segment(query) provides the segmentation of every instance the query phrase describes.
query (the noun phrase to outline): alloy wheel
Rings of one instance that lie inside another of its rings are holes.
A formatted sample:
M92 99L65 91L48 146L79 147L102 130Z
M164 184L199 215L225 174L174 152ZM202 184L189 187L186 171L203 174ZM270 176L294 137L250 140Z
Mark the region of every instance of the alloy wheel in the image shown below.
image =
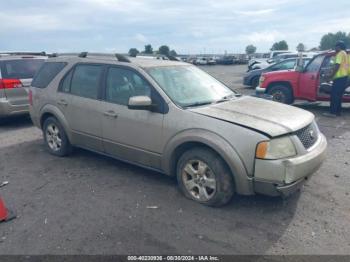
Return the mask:
M194 198L200 201L204 202L208 201L215 195L216 191L216 180L215 175L212 171L207 164L200 160L192 160L187 162L182 171L182 179L186 189L191 195Z
M284 93L283 92L278 90L279 91L275 91L272 95L273 99L272 97L273 101L284 103L282 102L284 102L286 98Z
M61 148L62 144L62 140L59 129L55 124L51 123L47 126L46 133L46 140L51 150L55 151L59 151Z

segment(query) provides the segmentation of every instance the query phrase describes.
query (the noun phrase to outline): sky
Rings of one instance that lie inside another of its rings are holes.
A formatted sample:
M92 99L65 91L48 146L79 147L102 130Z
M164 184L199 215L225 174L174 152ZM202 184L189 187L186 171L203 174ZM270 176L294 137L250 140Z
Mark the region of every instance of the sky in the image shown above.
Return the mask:
M304 43L307 48L317 47L323 34L340 31L350 32L350 0L327 1L313 0L163 0L19 0L0 0L0 51L27 51L72 52L88 51L103 52L117 52L126 53L132 46L142 51L145 44L151 44L155 49L164 44L182 54L195 53L199 54L218 53L243 53L248 43L257 46L257 52L267 52L275 41L286 40L291 50L294 50L299 42Z

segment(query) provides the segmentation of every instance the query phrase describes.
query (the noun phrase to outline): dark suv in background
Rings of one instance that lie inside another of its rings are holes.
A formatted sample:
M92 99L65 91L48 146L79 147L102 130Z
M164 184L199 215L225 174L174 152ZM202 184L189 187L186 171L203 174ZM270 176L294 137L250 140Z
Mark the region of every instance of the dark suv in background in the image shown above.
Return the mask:
M18 115L29 114L28 103L28 94L27 90L31 83L34 75L44 62L47 57L44 52L40 53L18 52L20 53L0 53L0 118L8 117Z

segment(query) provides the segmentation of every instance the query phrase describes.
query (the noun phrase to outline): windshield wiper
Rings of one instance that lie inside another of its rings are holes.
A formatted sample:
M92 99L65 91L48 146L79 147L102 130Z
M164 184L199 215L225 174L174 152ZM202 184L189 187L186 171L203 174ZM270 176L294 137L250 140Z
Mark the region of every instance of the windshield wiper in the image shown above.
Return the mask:
M207 105L209 105L223 102L228 101L229 101L234 97L239 97L242 95L237 93L232 93L232 94L225 96L217 100L211 101L197 102L190 104L184 105L185 108L192 107Z
M215 103L217 101L212 102L214 101L207 101L203 102L197 102L190 104L185 105L184 107L186 108L191 107L195 107L199 106L208 105Z
M221 99L215 101L215 103L219 103L231 100L233 97L239 97L242 95L235 93L222 97Z

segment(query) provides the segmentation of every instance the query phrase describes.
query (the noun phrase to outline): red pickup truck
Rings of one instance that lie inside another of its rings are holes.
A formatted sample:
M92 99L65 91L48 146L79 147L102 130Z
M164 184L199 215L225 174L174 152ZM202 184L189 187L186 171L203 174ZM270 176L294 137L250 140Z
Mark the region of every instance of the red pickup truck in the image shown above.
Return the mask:
M307 64L305 68L293 70L272 72L264 73L260 79L259 85L256 89L257 95L264 93L272 96L272 100L288 104L292 104L296 99L300 100L315 101L330 101L331 84L328 79L329 72L333 65L333 58L336 52L325 52L327 53L322 53L316 56ZM348 87L343 97L343 102L350 102L350 87Z

